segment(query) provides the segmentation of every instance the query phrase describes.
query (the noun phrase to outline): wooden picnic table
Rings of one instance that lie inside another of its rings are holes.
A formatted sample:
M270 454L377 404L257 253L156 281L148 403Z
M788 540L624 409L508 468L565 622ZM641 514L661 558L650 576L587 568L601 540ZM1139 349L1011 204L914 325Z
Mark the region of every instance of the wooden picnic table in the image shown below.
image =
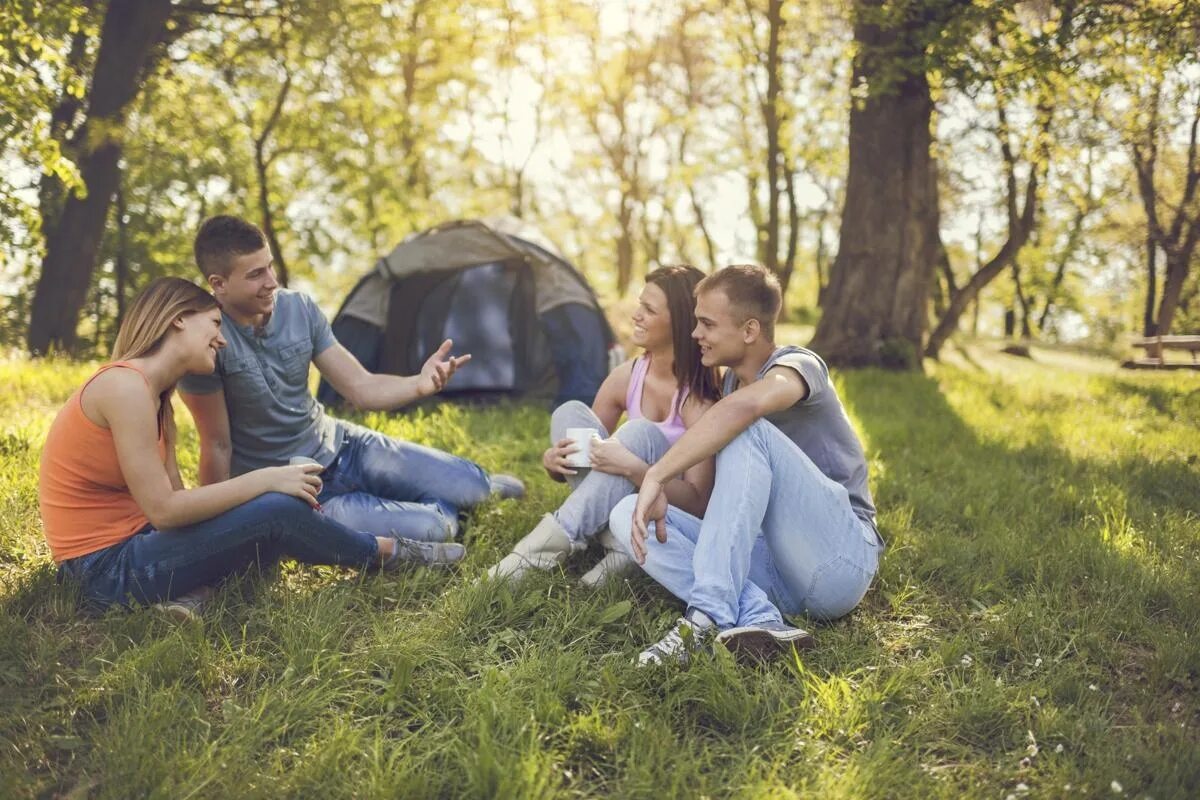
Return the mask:
M1132 347L1146 350L1146 358L1125 362L1123 366L1133 368L1200 369L1200 361L1197 356L1200 351L1200 335L1160 335L1133 340ZM1167 350L1175 350L1189 352L1191 356L1191 362L1167 362L1164 355Z

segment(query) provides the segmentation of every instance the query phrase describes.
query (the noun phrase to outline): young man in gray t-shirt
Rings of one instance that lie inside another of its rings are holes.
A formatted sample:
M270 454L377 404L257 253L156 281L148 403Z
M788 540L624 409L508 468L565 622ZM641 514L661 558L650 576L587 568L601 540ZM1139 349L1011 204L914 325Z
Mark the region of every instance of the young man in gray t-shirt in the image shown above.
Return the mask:
M196 237L196 261L222 307L223 331L228 346L217 353L217 367L212 376L190 376L180 383L181 395L195 418L201 442L200 480L207 485L257 468L286 463L296 457L314 460L322 466L323 489L318 498L325 514L354 529L402 539L410 559L430 563L454 562L463 556L462 545L445 543L457 534L457 511L480 503L493 494L511 498L523 494L522 484L511 476L491 475L470 460L400 440L327 416L307 386L311 363L343 397L362 410L389 410L438 392L470 356L451 357L449 339L428 359L417 376L372 374L335 339L329 324L312 299L303 294L280 289L275 277L272 254L259 228L237 217L219 216L205 221Z
M639 664L687 662L690 652L713 639L729 648L768 655L788 646L812 646L811 635L784 622L781 612L831 619L847 614L861 601L876 571L882 542L875 528L875 510L867 484L867 462L822 360L814 353L801 347L775 347L774 326L782 302L777 281L761 267L733 266L709 276L696 288L696 331L704 366L727 366L723 398L699 419L645 475L638 495L618 504L609 519L612 532L651 576L687 603L687 613L661 641L640 653ZM692 465L716 455L716 479L703 521L667 504L662 485Z

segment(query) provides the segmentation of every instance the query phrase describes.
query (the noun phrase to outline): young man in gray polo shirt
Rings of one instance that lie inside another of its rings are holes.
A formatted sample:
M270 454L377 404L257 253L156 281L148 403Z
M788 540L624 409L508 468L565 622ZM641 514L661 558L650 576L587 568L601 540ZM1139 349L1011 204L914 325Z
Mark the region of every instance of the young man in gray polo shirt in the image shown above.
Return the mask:
M687 662L691 652L713 640L733 649L767 656L790 646L812 646L810 634L784 623L781 611L829 620L846 614L860 602L874 577L883 543L875 528L875 511L868 488L866 459L822 361L815 353L800 347L775 347L773 329L782 301L777 280L760 267L734 265L707 277L696 289L697 338L705 366L727 366L723 397L647 471L639 492L616 506L609 521L612 533L649 574L688 604L687 613L661 641L642 652L637 663ZM716 455L716 480L703 520L668 505L662 486L696 462ZM654 541L647 535L653 522Z
M195 418L201 442L200 479L206 485L261 467L285 463L295 457L311 458L325 467L320 501L325 514L356 530L401 537L412 560L433 563L456 561L464 556L461 544L445 544L457 534L457 511L479 504L492 495L521 497L524 487L512 476L490 475L474 462L433 449L401 441L326 415L307 386L311 362L341 395L362 410L390 410L438 392L470 356L451 357L449 339L427 360L418 376L372 374L334 338L329 323L309 296L278 288L269 247L257 226L235 217L218 215L204 222L195 240L196 261L222 308L226 348L219 352L213 376L189 376L180 383L181 395Z

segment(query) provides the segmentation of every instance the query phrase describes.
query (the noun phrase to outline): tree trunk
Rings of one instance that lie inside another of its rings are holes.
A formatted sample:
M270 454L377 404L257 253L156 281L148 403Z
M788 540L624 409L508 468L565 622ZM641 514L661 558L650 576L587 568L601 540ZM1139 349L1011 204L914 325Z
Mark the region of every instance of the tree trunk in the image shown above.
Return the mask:
M1147 238L1147 273L1148 283L1144 307L1143 330L1143 335L1147 337L1156 336L1157 328L1155 321L1155 306L1157 298L1157 244L1151 234Z
M617 245L617 293L619 297L624 297L627 292L632 281L634 248L633 235L633 211L631 199L623 193L620 199L620 206L618 216L618 222L620 230Z
M782 0L769 0L767 13L768 31L768 44L766 56L767 88L763 111L767 142L767 159L766 168L768 196L765 267L774 274L779 275L779 249L781 220L780 213L780 174L781 156L779 107L780 81L780 65L779 42L782 25Z
M849 133L849 166L838 253L832 266L813 346L831 364L850 366L875 365L909 369L921 369L920 353L927 325L928 301L937 260L939 215L935 163L931 155L931 120L933 109L920 32L928 21L916 18L901 28L882 28L863 19L877 14L883 0L863 0L853 31L859 52L854 61L852 86L870 86L869 96L851 106Z
M1031 319L1032 314L1029 300L1025 293L1021 278L1021 266L1015 259L1011 266L1012 270L1016 299L1021 313L1021 339L1027 341L1032 338Z
M270 200L270 169L274 156L268 156L266 152L267 144L280 117L292 84L292 72L285 67L285 79L281 86L270 114L260 134L253 138L254 161L258 183L260 210L263 230L273 255L275 268L281 285L286 288L289 284L289 273L278 236Z
M1177 310L1185 281L1189 271L1190 253L1168 255L1162 294L1158 309L1155 335L1166 335L1170 334L1174 316Z
M946 310L931 333L924 352L926 357L937 359L942 346L957 329L960 318L972 301L977 301L980 291L994 280L1006 266L1012 264L1033 232L1037 220L1040 173L1049 159L1045 150L1052 118L1049 105L1039 104L1038 111L1041 136L1036 146L1041 158L1030 163L1029 174L1024 191L1023 206L1020 205L1016 168L1017 158L1010 142L1008 119L1004 104L998 101L997 109L999 126L1000 148L1006 169L1006 202L1008 213L1008 236L994 257L974 273L962 289L952 294Z
M1026 214L1022 217L1027 221L1015 231L1010 232L1009 237L994 258L973 274L966 284L952 296L946 311L931 334L924 354L931 358L937 358L943 345L957 329L958 322L970 303L977 300L980 291L999 275L1023 247L1033 227L1035 190L1032 185L1027 196ZM1036 179L1030 177L1031 185L1036 183Z
M126 298L129 266L128 261L128 224L126 218L127 209L124 188L120 181L115 192L116 202L116 216L117 238L114 266L116 310L116 319L114 325L114 333L119 331L124 319L126 311Z
M170 0L112 0L105 15L94 73L88 93L88 116L82 136L78 163L86 190L85 196L72 195L65 199L60 216L46 238L46 251L32 304L28 344L32 354L45 354L55 348L75 349L76 328L95 264L112 197L118 182L125 115L155 57L155 45L163 38L171 8Z

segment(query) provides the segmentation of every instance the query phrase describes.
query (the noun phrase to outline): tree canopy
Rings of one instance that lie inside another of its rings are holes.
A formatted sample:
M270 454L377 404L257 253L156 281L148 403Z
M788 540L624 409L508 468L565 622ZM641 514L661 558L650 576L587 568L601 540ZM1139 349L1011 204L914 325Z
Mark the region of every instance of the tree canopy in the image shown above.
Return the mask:
M5 286L0 335L8 346L104 355L128 300L150 277L192 273L190 238L205 215L240 213L264 227L285 276L331 305L373 260L407 234L451 218L511 212L541 226L610 298L627 294L655 265L688 261L705 269L756 260L780 276L790 318L817 322L816 344L836 363L914 367L960 330L1110 346L1124 334L1196 330L1200 96L1200 13L1194 0L1128 2L863 0L839 8L807 0L669 0L661 3L542 0L503 2L268 0L236 4L207 0L92 0L75 4L20 0L0 5L0 214L0 278Z

